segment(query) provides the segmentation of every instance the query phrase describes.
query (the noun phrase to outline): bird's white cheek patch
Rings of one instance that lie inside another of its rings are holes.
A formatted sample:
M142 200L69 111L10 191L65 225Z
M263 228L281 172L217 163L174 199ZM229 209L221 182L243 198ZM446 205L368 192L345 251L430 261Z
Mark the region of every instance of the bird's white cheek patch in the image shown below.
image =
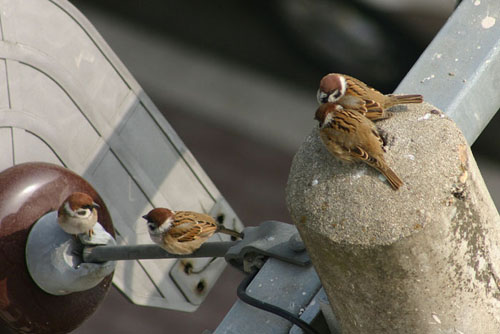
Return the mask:
M346 91L347 85L345 78L342 76L340 77L341 85L341 93L342 97L344 95Z
M169 217L161 226L159 226L158 230L162 233L163 233L169 230L172 225L173 221L173 218Z
M337 101L339 99L333 94L334 93L330 94L328 98L328 102L333 103Z
M333 118L334 117L330 114L327 114L322 124L322 127L328 126L329 123L332 122Z

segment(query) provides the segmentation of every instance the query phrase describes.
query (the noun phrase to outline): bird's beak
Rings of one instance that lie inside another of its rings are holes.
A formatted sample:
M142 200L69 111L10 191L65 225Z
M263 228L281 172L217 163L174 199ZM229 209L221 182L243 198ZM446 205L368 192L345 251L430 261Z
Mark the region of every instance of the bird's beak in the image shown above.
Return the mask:
M146 220L147 220L147 215L143 215L142 218Z

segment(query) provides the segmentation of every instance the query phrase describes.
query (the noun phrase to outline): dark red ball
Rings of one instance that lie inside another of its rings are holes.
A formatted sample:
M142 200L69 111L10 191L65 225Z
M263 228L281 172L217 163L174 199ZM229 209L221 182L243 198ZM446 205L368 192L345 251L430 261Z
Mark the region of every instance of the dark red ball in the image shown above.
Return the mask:
M111 218L104 203L92 186L77 174L56 165L45 163L25 163L10 168L0 173L0 327L10 328L17 332L42 334L47 333L56 334L69 332L77 327L96 310L110 288L112 275L107 276L100 284L89 290L62 296L50 295L40 289L31 278L27 270L25 259L25 250L28 233L33 224L46 213L57 209L67 196L76 191L88 193L101 206L98 210L99 222L109 233L114 234Z

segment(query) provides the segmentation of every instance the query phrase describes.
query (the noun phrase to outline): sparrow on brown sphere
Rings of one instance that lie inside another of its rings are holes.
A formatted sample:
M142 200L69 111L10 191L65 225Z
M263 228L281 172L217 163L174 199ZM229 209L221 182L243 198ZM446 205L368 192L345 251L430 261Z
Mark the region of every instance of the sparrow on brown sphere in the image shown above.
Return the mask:
M92 237L93 232L93 228L97 221L98 217L97 209L99 205L95 203L92 197L85 193L79 192L74 192L66 198L64 202L60 206L57 213L57 220L59 225L66 233L74 235L85 233L87 233L89 237Z
M317 99L320 104L336 102L346 108L360 112L373 121L381 120L391 117L392 113L385 110L398 104L422 103L423 99L422 95L415 94L407 95L393 95L391 94L385 95L375 89L370 87L361 81L353 77L344 74L332 73L325 76L321 79L317 95Z
M177 254L181 255L190 254L197 250L206 241L215 233L222 233L230 235L237 238L242 238L242 234L236 231L226 228L215 221L215 219L208 215L200 213L188 211L174 211L164 208L155 208L143 217L147 222L149 233L152 240L168 252L172 254Z
M394 190L398 189L402 186L403 182L392 170L385 161L384 154L383 141L378 132L376 127L373 122L358 112L345 107L337 103L326 103L320 105L315 114L315 119L319 121L320 135L322 141L330 153L341 161L350 162L354 162L361 161L376 169L384 175Z

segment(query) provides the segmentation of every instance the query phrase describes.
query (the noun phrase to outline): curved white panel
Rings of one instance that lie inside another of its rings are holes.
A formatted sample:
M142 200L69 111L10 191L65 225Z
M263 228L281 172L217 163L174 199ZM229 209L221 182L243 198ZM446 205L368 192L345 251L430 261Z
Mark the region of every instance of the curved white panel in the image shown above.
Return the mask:
M0 0L0 141L0 168L4 169L14 164L29 161L46 161L65 166L85 177L98 191L108 205L117 233L117 242L123 244L151 243L144 222L140 217L153 207L160 206L225 214L227 220L241 228L240 221L171 127L89 22L71 4L63 0ZM196 310L199 301L188 301L169 274L176 260L121 261L118 265L114 277L114 284L126 294L134 303L188 311ZM219 264L211 270L208 287L220 275L222 268Z

